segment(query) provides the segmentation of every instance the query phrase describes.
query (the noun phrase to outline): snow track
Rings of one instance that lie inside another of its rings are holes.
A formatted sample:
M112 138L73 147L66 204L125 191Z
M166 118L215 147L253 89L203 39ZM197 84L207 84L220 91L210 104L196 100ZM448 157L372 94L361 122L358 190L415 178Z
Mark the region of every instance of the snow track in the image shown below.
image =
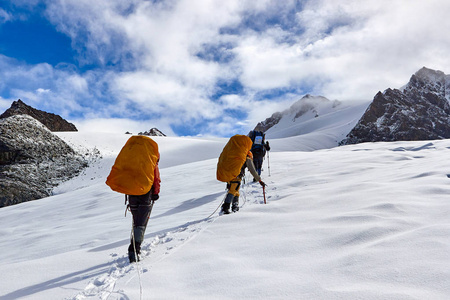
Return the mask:
M110 267L107 272L96 277L91 280L83 291L71 298L66 298L71 300L94 299L126 299L124 291L120 289L116 289L116 282L126 277L128 281L139 281L137 273L143 274L146 273L161 261L168 258L170 255L179 250L186 244L198 236L202 231L207 230L210 225L220 217L218 211L211 217L189 222L175 229L162 232L155 235L151 233L147 235L141 249L140 261L136 264L130 264L127 255L120 255L117 253L111 253ZM251 184L243 184L241 189L240 206L241 209L246 206L264 203L261 187L258 182ZM245 182L251 182L248 175ZM270 200L273 196L267 196ZM225 218L230 216L222 216ZM152 220L150 217L150 225Z
M114 291L116 281L128 275L132 275L130 279L137 280L133 274L137 268L140 273L145 273L157 262L164 259L173 252L176 251L207 227L209 223L213 222L215 218L212 218L188 223L172 231L168 231L157 235L152 238L150 236L150 242L144 242L141 251L141 261L136 264L130 264L127 255L119 257L119 253L112 253L111 267L106 274L103 274L93 279L82 292L70 299L77 300L93 298L98 299L121 299L122 291Z

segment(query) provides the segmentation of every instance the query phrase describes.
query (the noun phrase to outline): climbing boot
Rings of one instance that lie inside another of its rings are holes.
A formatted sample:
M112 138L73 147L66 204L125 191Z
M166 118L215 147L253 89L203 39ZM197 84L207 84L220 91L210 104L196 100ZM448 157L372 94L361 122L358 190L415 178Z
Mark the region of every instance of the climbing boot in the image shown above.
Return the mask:
M226 214L230 214L230 210L229 212L230 207L230 203L224 202L221 209L221 213Z
M232 211L235 212L239 211L239 197L237 197L235 196L232 203Z

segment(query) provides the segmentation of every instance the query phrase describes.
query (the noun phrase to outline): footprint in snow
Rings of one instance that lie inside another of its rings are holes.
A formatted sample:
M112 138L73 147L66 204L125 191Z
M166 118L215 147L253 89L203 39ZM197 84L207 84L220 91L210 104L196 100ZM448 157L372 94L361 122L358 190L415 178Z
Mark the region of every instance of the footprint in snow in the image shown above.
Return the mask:
M188 223L180 227L173 231L169 231L155 236L149 243L144 243L141 249L141 262L138 264L129 264L127 254L119 258L117 253L110 254L112 260L111 265L107 272L91 280L85 289L72 298L72 300L80 300L88 297L97 296L103 300L113 293L121 291L114 291L116 281L123 277L130 272L135 272L137 267L139 272L144 273L149 272L148 264L161 260L165 258L179 247L183 245L207 226L207 224L213 222L214 219L205 219L203 220Z

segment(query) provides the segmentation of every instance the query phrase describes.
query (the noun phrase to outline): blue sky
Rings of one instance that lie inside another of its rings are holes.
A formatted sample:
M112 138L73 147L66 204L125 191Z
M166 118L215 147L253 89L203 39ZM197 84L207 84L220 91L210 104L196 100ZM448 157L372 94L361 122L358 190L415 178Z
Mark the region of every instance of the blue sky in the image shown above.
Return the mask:
M274 112L283 110L307 93L344 101L369 101L380 90L399 87L406 83L411 75L424 66L449 73L450 67L449 54L450 38L441 32L450 26L450 2L442 0L365 0L303 0L259 0L177 0L161 1L123 0L18 0L10 1L0 0L0 111L6 110L14 100L21 99L31 106L60 115L74 123L81 130L122 132L129 131L136 133L155 127L170 135L201 135L228 136L238 133L245 133Z

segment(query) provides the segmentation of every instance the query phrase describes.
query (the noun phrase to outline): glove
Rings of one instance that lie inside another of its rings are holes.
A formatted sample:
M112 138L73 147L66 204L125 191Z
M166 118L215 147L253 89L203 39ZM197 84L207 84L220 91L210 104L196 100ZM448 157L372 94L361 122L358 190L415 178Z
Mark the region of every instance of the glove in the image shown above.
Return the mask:
M262 187L264 188L266 185L261 179L259 182Z
M157 194L152 194L151 196L151 200L155 201L159 199L159 195Z

